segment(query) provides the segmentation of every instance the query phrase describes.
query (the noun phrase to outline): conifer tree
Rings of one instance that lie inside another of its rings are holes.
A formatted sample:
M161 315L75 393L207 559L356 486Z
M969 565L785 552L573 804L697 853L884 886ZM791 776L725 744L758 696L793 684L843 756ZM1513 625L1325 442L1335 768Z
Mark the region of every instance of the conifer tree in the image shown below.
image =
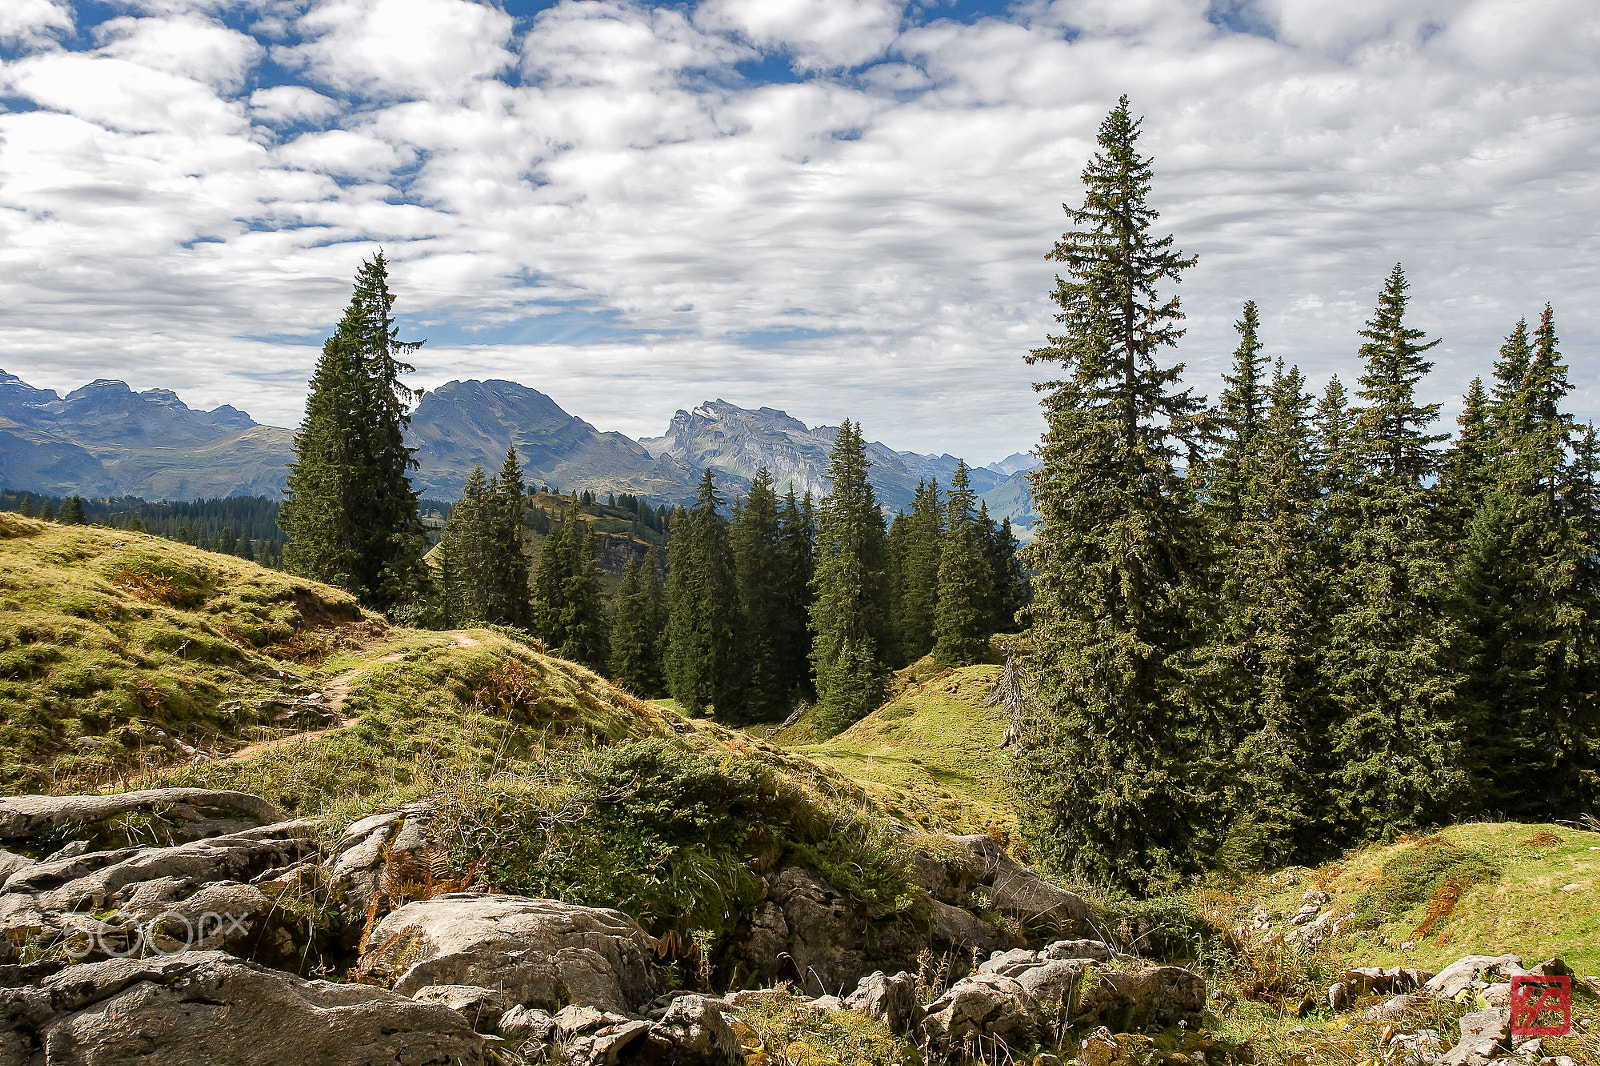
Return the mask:
M933 655L935 664L944 667L979 663L985 652L993 615L993 568L984 551L985 530L980 527L978 516L973 513L974 498L965 461L959 460L947 495L945 529L941 546Z
M489 621L528 630L532 624L529 568L523 541L525 488L514 445L510 446L500 472L493 484L491 492L492 499L487 534L492 549L488 595Z
M1446 815L1465 783L1456 701L1459 684L1458 635L1444 610L1450 584L1435 526L1435 495L1428 484L1438 461L1432 446L1444 438L1426 432L1438 413L1438 405L1418 405L1414 388L1433 366L1422 355L1439 341L1422 343L1423 332L1405 323L1408 284L1398 264L1392 271L1366 328L1360 353L1365 363L1358 394L1366 404L1358 413L1351 444L1362 474L1353 491L1355 524L1341 540L1337 592L1341 608L1332 618L1325 669L1326 683L1339 712L1331 743L1343 829L1357 839L1386 838Z
M665 669L669 692L687 714L701 714L710 709L721 721L744 722L747 669L743 654L742 625L734 563L727 525L719 510L722 504L709 467L704 470L696 502L690 510L672 523L672 536L668 545L670 570L667 589L668 639Z
M87 524L87 519L85 514L82 500L80 496L74 495L64 499L56 519L62 525L76 525Z
M571 553L568 542L576 533L568 522L559 519L551 523L550 531L543 541L534 577L531 615L534 634L553 650L565 643L565 581L571 569Z
M1203 725L1186 692L1186 659L1194 635L1191 619L1202 541L1188 489L1175 467L1199 404L1176 386L1183 365L1162 365L1156 358L1182 336L1180 303L1157 292L1195 262L1150 230L1159 215L1148 203L1153 171L1137 150L1138 126L1124 96L1100 127L1096 153L1083 172L1083 208L1065 208L1074 225L1048 256L1066 267L1054 294L1063 331L1027 360L1064 364L1066 379L1039 383L1048 427L1031 481L1040 521L1030 555L1037 575L1031 616L1035 650L1028 660L1031 701L1016 766L1021 822L1030 847L1049 867L1085 881L1151 892L1197 865L1215 817L1202 788L1210 773Z
M381 251L358 270L353 297L335 333L326 341L310 388L305 415L298 434L278 523L291 540L285 551L285 565L291 572L345 587L373 609L390 614L414 604L425 590L426 572L422 557L427 545L407 472L415 463L403 437L415 395L399 378L414 369L402 360L422 342L400 342L392 313L393 299L387 284L387 266Z
M655 555L652 551L641 558L629 558L616 596L612 622L610 672L612 677L628 690L646 697L658 696L666 690L661 672L661 644L664 625L661 583Z
M23 517L28 518L32 518L36 516L36 508L32 495L24 492L18 513Z
M822 736L832 736L876 708L882 701L891 633L887 609L887 536L883 517L868 477L868 465L859 426L846 419L835 436L828 475L832 488L819 507L815 542L814 599L810 611L813 640L812 659L818 700L817 729Z
M481 466L475 466L447 520L436 556L439 570L436 583L440 591L442 621L448 626L459 627L498 621L493 615L491 575L497 553L492 528L494 501Z
M1439 482L1441 535L1443 539L1452 543L1464 539L1478 509L1495 480L1493 462L1497 444L1492 412L1481 378L1474 378L1464 398L1462 411L1457 420L1458 431L1443 460Z
M787 713L790 680L785 673L781 643L785 636L781 615L784 609L782 534L777 495L771 473L764 466L758 470L742 506L737 510L730 533L749 678L743 710L751 721L781 720Z
M1469 744L1478 808L1520 818L1547 819L1592 800L1593 756L1597 732L1592 664L1585 654L1600 607L1583 579L1595 549L1583 513L1589 476L1575 456L1573 420L1560 407L1570 388L1548 305L1530 347L1522 322L1508 340L1497 368L1495 419L1500 433L1458 570L1459 597L1474 653L1467 691L1475 697Z
M43 504L39 514L39 518L44 521L55 521L55 516L51 502L47 497Z
M1242 318L1234 325L1242 340L1235 352L1232 372L1223 376L1226 385L1214 414L1212 432L1221 442L1220 452L1204 467L1205 511L1209 522L1218 537L1231 538L1240 519L1241 500L1245 490L1246 475L1241 468L1254 453L1256 435L1261 421L1265 398L1263 384L1267 366L1259 336L1259 312L1254 300L1244 303Z
M1019 543L1014 533L1009 516L1004 517L998 528L988 519L986 506L980 509L980 518L987 531L985 555L991 569L993 614L988 627L991 632L1006 633L1017 631L1019 624L1018 615L1027 607L1030 597L1028 577L1021 556Z
M898 555L898 565L901 584L896 622L897 635L905 662L914 662L929 653L934 643L934 621L939 587L940 553L945 531L944 510L937 481L931 480L926 483L919 481L911 511L907 516Z
M566 567L561 583L561 605L559 654L597 671L605 670L609 657L609 621L598 567L596 535L590 524L580 520L576 506L570 509L565 537Z
M810 492L798 503L791 483L786 495L780 521L781 594L775 641L783 690L790 699L815 696L811 681L811 663L812 639L809 624L810 609L813 599L815 521Z
M1297 367L1286 371L1278 361L1247 447L1237 449L1238 497L1228 540L1217 552L1216 630L1207 647L1215 676L1211 684L1213 710L1222 725L1223 746L1232 756L1223 788L1230 826L1216 861L1237 870L1258 870L1323 853L1321 755L1324 725L1316 673L1325 575L1317 565L1313 520L1318 494L1309 417L1311 402Z

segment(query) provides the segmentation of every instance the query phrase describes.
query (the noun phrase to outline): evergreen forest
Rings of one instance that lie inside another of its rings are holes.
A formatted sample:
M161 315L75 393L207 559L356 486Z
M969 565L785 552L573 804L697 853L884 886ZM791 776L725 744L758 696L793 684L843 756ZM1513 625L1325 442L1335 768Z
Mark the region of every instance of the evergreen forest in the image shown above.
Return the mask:
M1027 556L1035 572L1026 720L1015 766L1025 835L1052 868L1081 882L1151 895L1206 869L1255 870L1323 860L1354 845L1481 816L1547 821L1593 810L1600 764L1600 509L1595 432L1564 411L1570 386L1551 306L1513 324L1485 376L1469 384L1453 436L1440 427L1440 405L1418 399L1438 341L1414 325L1402 266L1381 280L1370 317L1354 342L1350 384L1335 376L1314 396L1299 369L1273 357L1254 302L1242 305L1231 369L1214 404L1181 386L1182 364L1169 356L1183 334L1177 282L1196 263L1155 227L1152 166L1137 150L1139 127L1124 98L1100 127L1097 152L1083 173L1084 198L1049 257L1063 266L1054 295L1060 332L1028 358L1058 375L1038 384L1048 424L1032 486L1042 523Z

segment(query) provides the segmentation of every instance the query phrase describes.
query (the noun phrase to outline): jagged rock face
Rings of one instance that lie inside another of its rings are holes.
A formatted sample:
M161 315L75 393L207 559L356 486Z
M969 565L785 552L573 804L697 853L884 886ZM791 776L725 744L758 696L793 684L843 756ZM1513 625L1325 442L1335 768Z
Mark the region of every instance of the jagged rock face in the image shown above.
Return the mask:
M456 500L475 465L491 476L501 467L508 447L514 444L528 483L552 484L565 492L586 490L625 492L673 501L693 499L697 473L673 459L657 459L625 434L602 431L561 409L550 397L525 386L505 380L452 381L425 395L412 415L406 443L416 449L419 466L410 479L423 498Z
M366 985L309 981L212 951L193 951L143 960L115 959L70 967L27 988L0 990L0 1066L48 1063L52 1066L140 1066L156 1061L166 1066L282 1066L287 1063L317 1063L323 1066L473 1066L484 1061L483 1043L453 1010Z
M791 484L798 496L808 491L819 499L831 490L826 471L837 427L824 426L811 429L785 412L771 408L748 410L719 399L705 402L691 411L678 410L663 437L643 439L640 443L653 454L671 456L696 471L710 466L732 492L741 491L764 465L771 472L781 495ZM868 443L865 450L871 466L869 476L880 504L889 508L909 506L919 481L935 478L945 486L956 469L957 457L897 452L880 443ZM979 467L969 474L975 491L982 492L999 485L1003 476Z

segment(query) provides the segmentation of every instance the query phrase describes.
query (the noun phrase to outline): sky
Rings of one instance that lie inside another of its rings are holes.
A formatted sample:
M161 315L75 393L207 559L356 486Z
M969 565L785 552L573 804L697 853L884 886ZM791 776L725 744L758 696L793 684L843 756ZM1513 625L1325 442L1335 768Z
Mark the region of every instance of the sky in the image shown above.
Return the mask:
M361 261L384 250L404 338L425 338L412 385L494 376L526 383L602 429L660 436L674 411L711 399L783 409L812 425L859 419L869 439L983 463L1035 446L1044 425L1031 384L1049 371L1022 361L1050 330L1055 266L1044 257L1065 227L1099 123L1124 92L1143 121L1140 147L1153 161L1157 225L1198 261L1179 287L1189 331L1173 355L1198 393L1216 396L1245 299L1261 305L1266 354L1300 365L1314 386L1359 375L1358 334L1396 261L1411 279L1411 322L1441 340L1423 397L1444 404L1443 429L1516 321L1553 304L1580 418L1600 418L1600 3L1578 0L716 0L689 2L392 0L0 0L0 369L63 392L102 377L175 390L194 407L234 404L267 424L296 425L319 347L339 318Z

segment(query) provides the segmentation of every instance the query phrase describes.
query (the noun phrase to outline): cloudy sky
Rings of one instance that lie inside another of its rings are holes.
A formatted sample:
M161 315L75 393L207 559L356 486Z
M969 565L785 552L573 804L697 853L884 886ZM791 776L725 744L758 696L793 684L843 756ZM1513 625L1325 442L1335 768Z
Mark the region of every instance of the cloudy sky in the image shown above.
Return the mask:
M1144 121L1161 223L1199 263L1180 287L1191 329L1179 352L1199 390L1215 394L1242 300L1261 303L1269 352L1300 363L1315 383L1355 373L1356 336L1391 265L1403 262L1412 281L1414 322L1443 340L1427 394L1450 405L1518 319L1553 303L1583 417L1600 417L1600 5L1586 0L711 0L694 3L504 0L0 0L0 367L42 387L69 389L101 376L176 390L195 407L231 402L266 422L294 425L320 342L339 317L360 260L384 248L407 334L426 338L414 384L492 375L530 384L601 428L657 436L675 410L711 398L783 408L812 424L860 418L869 436L903 449L956 452L982 463L1033 445L1042 426L1023 356L1050 328L1051 247L1102 117L1124 91Z

